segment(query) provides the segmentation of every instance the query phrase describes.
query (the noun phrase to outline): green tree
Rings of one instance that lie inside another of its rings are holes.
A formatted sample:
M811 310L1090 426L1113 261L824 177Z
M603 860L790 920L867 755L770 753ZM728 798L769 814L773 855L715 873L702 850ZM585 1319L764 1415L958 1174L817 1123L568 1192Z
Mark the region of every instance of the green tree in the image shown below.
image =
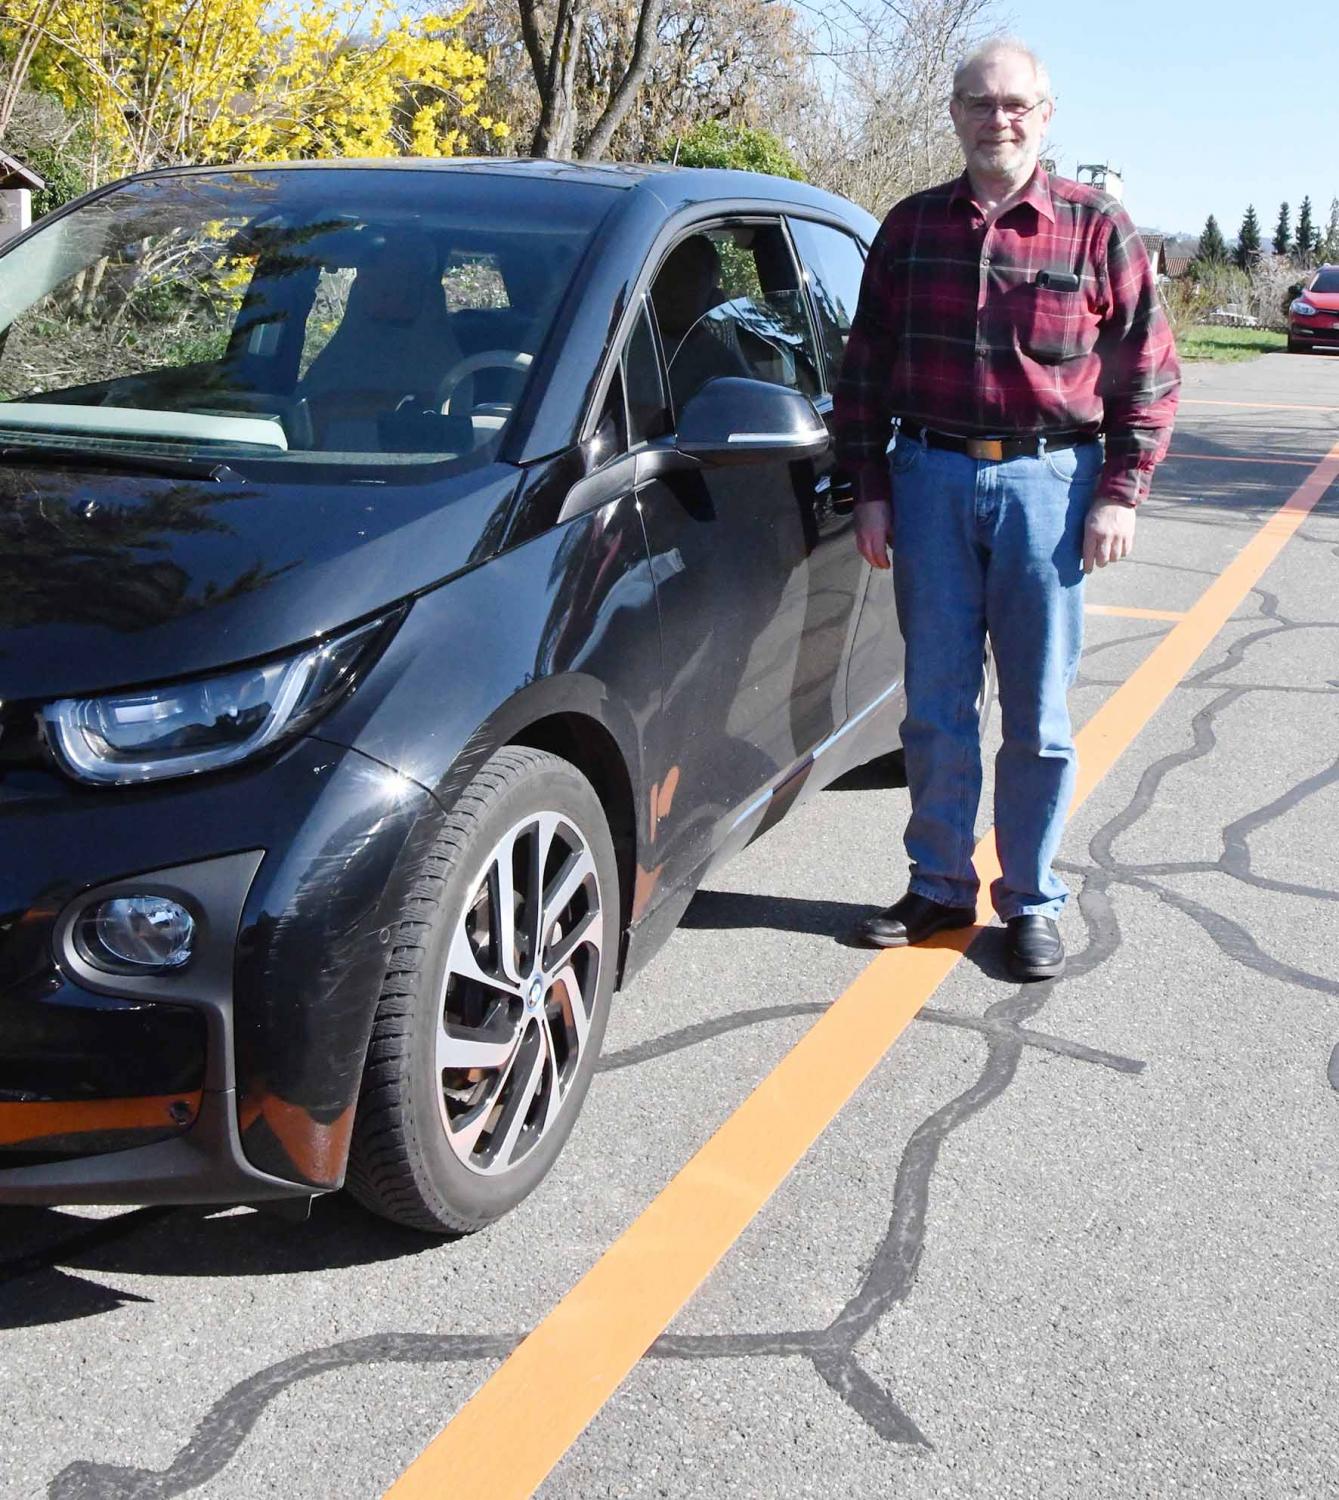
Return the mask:
M791 154L777 137L766 131L745 126L731 126L718 121L703 121L675 140L665 142L664 155L676 159L680 165L696 167L730 168L770 174L803 181L803 175Z
M1331 203L1327 230L1320 242L1317 258L1325 263L1339 263L1339 198L1334 198Z
M1286 201L1281 204L1279 216L1273 238L1273 247L1276 254L1287 255L1291 249L1292 239L1290 224L1290 206Z
M1214 215L1210 214L1207 219L1197 247L1197 259L1204 262L1219 263L1225 262L1228 257L1226 244Z
M88 184L84 171L76 155L48 146L39 146L22 154L22 160L44 179L45 186L32 195L32 216L36 218L51 212L86 191Z
M1254 206L1249 206L1240 228L1235 255L1236 264L1243 269L1249 269L1258 261L1261 251L1261 239L1259 223Z
M1311 204L1309 195L1303 198L1297 218L1295 254L1298 261L1306 263L1313 259L1319 247L1320 237L1313 225Z

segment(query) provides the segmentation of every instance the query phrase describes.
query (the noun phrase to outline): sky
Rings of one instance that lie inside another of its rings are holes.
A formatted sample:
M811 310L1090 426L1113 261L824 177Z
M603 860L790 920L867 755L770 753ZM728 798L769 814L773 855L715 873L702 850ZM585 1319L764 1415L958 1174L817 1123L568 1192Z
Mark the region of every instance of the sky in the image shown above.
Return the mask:
M1123 171L1126 209L1141 228L1198 235L1211 212L1228 240L1235 237L1248 204L1254 203L1265 239L1271 238L1282 200L1290 202L1294 227L1299 203L1309 193L1315 220L1324 228L1332 199L1339 197L1339 11L1332 0L1297 0L1278 9L1245 0L1103 0L1000 0L999 17L1047 62L1057 103L1046 154L1055 155L1060 175L1073 176L1078 163L1105 162Z

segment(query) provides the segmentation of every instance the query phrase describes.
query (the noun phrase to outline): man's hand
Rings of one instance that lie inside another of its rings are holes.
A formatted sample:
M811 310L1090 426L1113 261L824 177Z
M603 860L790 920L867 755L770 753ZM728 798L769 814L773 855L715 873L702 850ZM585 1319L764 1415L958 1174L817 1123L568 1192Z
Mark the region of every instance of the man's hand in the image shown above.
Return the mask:
M883 500L857 501L854 508L856 544L861 556L874 568L884 570L889 568L888 550L892 544L892 516L890 503Z
M1124 558L1132 552L1136 518L1134 507L1117 502L1104 501L1093 504L1087 515L1084 534L1082 559L1084 573L1092 573L1094 566L1101 567Z

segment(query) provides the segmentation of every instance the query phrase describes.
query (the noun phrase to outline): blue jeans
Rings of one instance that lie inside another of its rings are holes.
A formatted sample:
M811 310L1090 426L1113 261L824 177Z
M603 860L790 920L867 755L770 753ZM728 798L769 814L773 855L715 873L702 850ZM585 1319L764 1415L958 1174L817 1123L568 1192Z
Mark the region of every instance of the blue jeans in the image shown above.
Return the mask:
M987 631L996 659L1004 741L996 762L995 831L1002 875L991 888L994 907L1003 920L1022 914L1059 915L1068 891L1052 868L1074 786L1076 762L1066 697L1079 663L1083 622L1082 536L1103 457L1097 443L994 464L901 438L893 451L893 563L898 618L906 646L906 717L902 730L912 810L905 836L913 892L946 905L972 906L979 886L971 861L981 784L978 701Z

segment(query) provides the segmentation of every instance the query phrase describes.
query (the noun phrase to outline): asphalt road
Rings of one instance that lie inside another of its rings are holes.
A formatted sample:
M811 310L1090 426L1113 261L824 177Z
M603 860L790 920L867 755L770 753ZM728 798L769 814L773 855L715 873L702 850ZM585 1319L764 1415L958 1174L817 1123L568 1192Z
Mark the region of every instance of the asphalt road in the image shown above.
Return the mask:
M1077 894L1064 919L1073 960L1062 981L1020 988L1004 979L992 933L972 949L542 1486L544 1496L1339 1496L1339 921L1339 487L1336 483L1069 825L1062 860ZM514 1215L478 1237L442 1245L390 1229L336 1198L300 1228L245 1210L0 1212L0 1354L7 1392L0 1432L0 1496L378 1496L866 966L871 956L841 940L856 913L900 894L906 792L858 774L813 800L715 879L662 954L617 1002L596 1084L557 1173ZM1190 368L1174 451L1142 512L1135 557L1093 579L1089 605L1175 616L1187 610L1339 438L1339 359L1268 356L1246 365ZM1176 620L1094 610L1074 710L1080 724L1130 675ZM501 1475L513 1433L495 1432Z

